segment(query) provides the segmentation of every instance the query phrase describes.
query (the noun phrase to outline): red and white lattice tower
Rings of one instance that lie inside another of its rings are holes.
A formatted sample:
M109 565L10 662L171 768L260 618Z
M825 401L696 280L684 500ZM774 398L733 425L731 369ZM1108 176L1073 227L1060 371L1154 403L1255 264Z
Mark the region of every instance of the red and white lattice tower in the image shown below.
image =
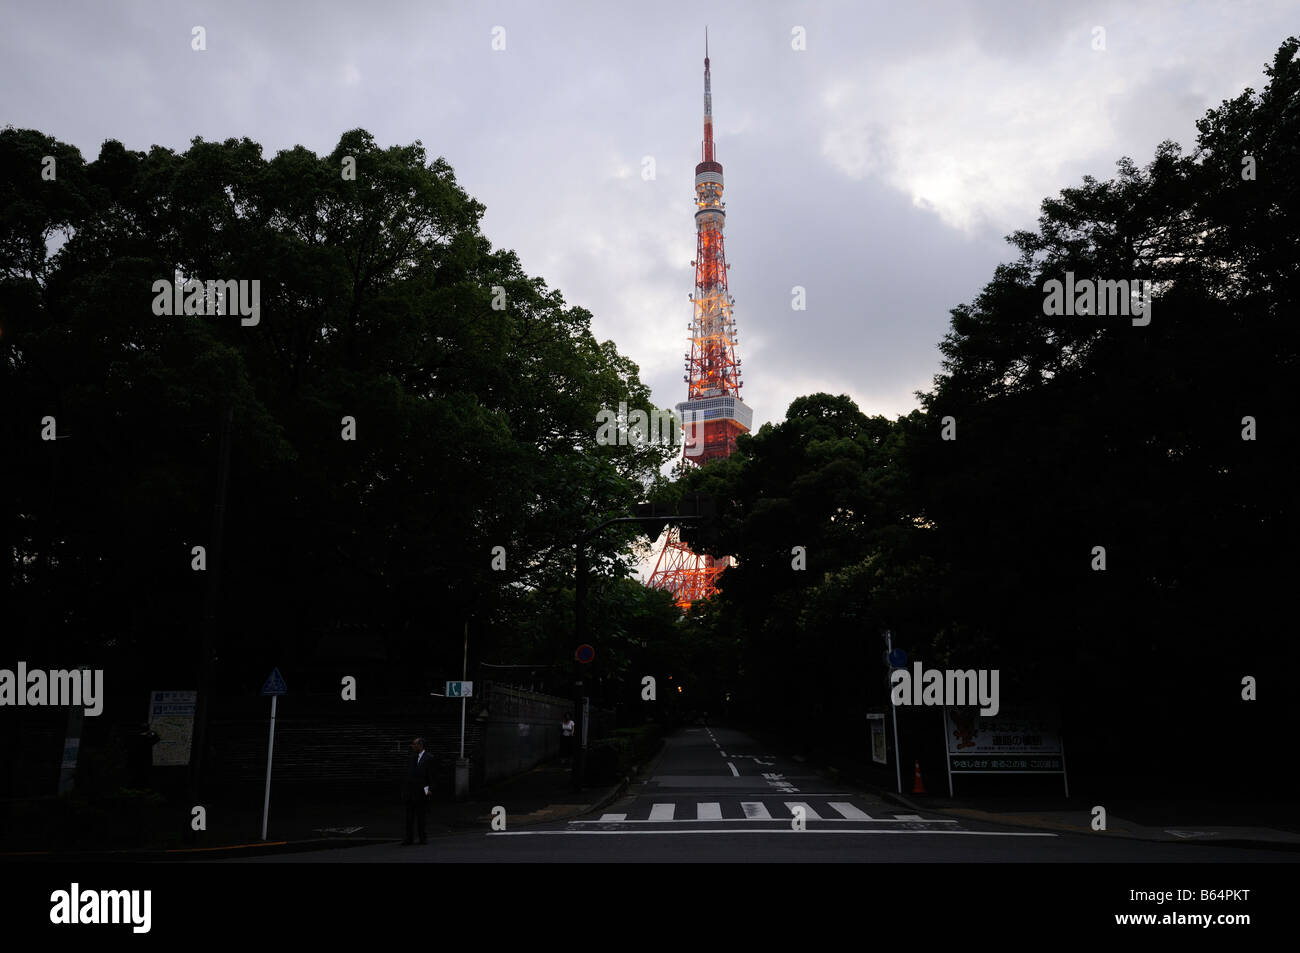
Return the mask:
M690 353L686 357L687 400L676 405L684 423L684 458L698 466L732 453L737 435L751 430L752 411L741 399L741 362L735 357L736 331L732 308L735 300L729 295L724 240L723 166L715 160L713 132L710 65L706 33L706 55L704 61L704 135L701 161L696 165L695 186L697 245L696 271ZM684 608L697 600L715 595L717 578L731 562L730 557L715 558L694 553L681 539L676 528L671 528L648 585L673 592L677 605Z

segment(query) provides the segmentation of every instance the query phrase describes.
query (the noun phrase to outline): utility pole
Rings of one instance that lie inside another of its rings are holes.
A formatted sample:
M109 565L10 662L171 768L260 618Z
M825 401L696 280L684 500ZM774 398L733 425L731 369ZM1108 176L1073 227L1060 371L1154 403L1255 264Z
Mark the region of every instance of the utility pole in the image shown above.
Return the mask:
M464 623L464 645L463 654L460 741L459 756L455 765L454 791L456 800L462 800L468 795L469 781L469 761L465 756L466 699L463 693L463 686L467 676L468 636L468 623L467 618Z
M215 616L219 592L227 492L229 477L233 416L233 408L228 404L223 408L220 425L218 474L213 513L212 530L207 549L208 575L201 627L201 655L189 778L191 803L200 803L208 723L213 689L216 630Z
M580 675L574 680L574 736L571 743L573 752L573 790L582 790L585 779L586 746L583 742L586 736L584 693L584 678ZM575 631L576 647L586 643L586 599L588 567L585 545L587 534L577 541L576 554L575 600Z

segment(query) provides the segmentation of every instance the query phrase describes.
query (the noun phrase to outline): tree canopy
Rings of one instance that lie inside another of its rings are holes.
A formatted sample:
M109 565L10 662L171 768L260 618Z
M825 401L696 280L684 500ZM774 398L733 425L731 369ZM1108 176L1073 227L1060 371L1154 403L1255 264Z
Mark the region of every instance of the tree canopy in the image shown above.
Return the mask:
M651 407L635 363L590 332L591 314L524 272L515 253L493 248L478 226L485 207L464 193L444 159L429 160L421 143L381 148L365 130L347 131L329 156L294 147L269 158L248 138L137 152L108 140L94 161L39 131L7 128L0 135L0 394L5 487L0 539L15 559L0 561L7 627L29 657L172 674L193 670L207 586L216 582L219 668L227 686L257 687L270 662L309 661L323 638L347 631L389 662L398 686L416 688L431 667L459 671L461 620L473 618L479 658L515 649L543 662L561 650L556 634L570 619L574 540L583 529L641 499L670 451L664 446L599 446L594 437L601 406ZM225 300L204 314L156 314L154 282L258 281L259 316L246 320ZM626 575L625 537L612 532L592 542L606 577ZM213 517L223 475L221 445L228 418L229 461L223 517ZM194 546L207 547L207 572L192 569ZM515 634L525 628L537 635L522 646Z

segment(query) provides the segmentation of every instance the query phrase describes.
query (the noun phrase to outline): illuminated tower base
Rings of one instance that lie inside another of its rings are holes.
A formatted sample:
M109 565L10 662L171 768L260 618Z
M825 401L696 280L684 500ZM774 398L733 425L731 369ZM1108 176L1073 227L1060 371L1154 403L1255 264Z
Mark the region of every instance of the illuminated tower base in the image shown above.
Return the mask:
M672 593L677 606L685 610L695 601L709 598L717 593L716 579L731 562L729 556L716 560L712 557L695 553L681 540L677 529L673 527L669 532L649 584L653 588L663 589Z

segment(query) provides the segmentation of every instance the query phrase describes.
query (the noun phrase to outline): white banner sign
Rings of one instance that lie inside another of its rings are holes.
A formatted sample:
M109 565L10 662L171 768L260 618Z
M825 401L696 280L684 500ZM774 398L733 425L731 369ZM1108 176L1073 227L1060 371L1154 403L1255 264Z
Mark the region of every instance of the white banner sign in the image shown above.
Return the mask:
M1060 754L1062 750L1059 734L1053 720L1011 712L990 717L979 716L978 708L945 708L945 722L948 752L953 755Z

